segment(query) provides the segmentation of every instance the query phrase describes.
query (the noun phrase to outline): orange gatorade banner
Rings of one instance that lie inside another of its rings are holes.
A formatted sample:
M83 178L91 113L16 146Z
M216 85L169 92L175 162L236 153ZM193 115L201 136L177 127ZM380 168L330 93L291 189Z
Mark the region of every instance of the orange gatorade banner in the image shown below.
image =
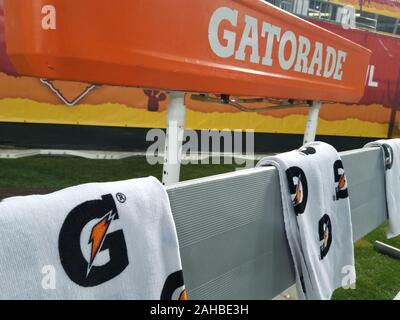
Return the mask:
M81 81L90 83L132 86L157 89L218 93L246 96L255 96L347 102L357 102L363 96L370 56L370 51L361 46L261 1L255 0L149 0L143 1L121 0L111 2L107 0L29 0L4 0L7 53L19 74L53 79Z

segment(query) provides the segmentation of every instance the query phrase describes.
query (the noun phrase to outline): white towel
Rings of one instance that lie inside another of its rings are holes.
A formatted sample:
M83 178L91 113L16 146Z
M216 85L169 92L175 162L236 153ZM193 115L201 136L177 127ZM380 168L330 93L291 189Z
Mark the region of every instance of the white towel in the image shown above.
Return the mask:
M0 204L0 299L7 299L182 299L186 297L184 286L177 236L167 193L159 181L152 177L110 183L94 183L73 187L47 195L37 195L5 199Z
M340 157L335 149L326 143L315 142L306 145L301 149L265 158L260 161L257 166L273 165L278 169L280 180L282 203L286 233L294 262L298 295L300 299L330 299L334 290L346 283L343 279L347 276L355 282L354 254L351 217L346 178Z
M394 237L400 234L400 203L399 199L400 189L400 139L392 139L390 140L380 140L368 143L363 147L378 147L382 148L384 160L383 164L385 168L385 180L386 198L389 222L388 226L387 235L388 239Z

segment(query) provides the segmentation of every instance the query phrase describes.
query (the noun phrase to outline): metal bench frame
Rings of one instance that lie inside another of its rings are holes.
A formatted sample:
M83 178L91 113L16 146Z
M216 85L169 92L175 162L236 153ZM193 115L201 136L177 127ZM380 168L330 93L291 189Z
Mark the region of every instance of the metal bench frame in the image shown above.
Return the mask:
M272 299L294 283L294 272L284 228L278 173L274 167L244 170L180 183L167 187L179 238L185 281L190 299ZM349 151L341 153L348 180L352 214L353 236L356 241L383 223L387 218L387 213L384 180L383 154L379 148L372 148Z

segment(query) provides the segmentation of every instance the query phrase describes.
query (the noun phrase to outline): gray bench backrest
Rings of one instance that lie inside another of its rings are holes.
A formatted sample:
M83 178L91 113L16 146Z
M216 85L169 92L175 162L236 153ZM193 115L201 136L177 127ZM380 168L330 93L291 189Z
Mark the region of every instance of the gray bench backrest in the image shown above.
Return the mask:
M289 287L294 283L294 273L284 228L278 174L274 167L245 170L180 183L167 188L175 220L181 248L181 253L186 285L190 299L271 299ZM384 185L384 171L381 151L377 148L355 150L341 153L348 181L352 213L354 240L357 240L383 223L387 216Z

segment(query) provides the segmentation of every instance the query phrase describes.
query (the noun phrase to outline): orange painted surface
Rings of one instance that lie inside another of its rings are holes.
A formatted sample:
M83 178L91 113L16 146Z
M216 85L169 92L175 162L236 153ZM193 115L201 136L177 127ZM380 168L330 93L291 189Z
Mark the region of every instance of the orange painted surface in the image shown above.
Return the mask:
M370 51L352 42L263 2L255 0L221 0L215 1L193 0L149 0L143 1L119 0L111 4L109 0L30 0L4 0L7 53L20 74L54 79L71 80L95 83L198 92L222 93L245 96L265 96L279 98L314 99L355 103L363 96ZM274 40L267 46L271 33L268 26L279 29L280 42ZM48 24L49 5L53 7L54 25ZM269 56L267 48L273 48ZM328 58L329 46L332 55Z

